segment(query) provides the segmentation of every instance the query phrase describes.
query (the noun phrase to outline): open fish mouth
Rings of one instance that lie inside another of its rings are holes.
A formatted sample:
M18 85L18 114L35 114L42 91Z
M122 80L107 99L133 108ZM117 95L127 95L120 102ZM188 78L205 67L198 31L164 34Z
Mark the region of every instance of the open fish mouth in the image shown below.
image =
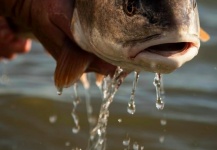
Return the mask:
M132 49L131 50L131 55L132 63L134 64L135 70L143 70L152 72L165 73L169 73L173 71L182 66L185 62L189 61L194 58L197 54L200 46L200 42L198 36L190 36L183 38L178 39L171 40L173 39L165 39L158 41L154 41L138 45Z
M142 51L142 52L144 51L148 51L148 52L157 54L163 56L168 57L176 55L181 55L185 53L192 45L193 47L193 43L189 42L180 42L178 43L169 43L156 45L149 47Z

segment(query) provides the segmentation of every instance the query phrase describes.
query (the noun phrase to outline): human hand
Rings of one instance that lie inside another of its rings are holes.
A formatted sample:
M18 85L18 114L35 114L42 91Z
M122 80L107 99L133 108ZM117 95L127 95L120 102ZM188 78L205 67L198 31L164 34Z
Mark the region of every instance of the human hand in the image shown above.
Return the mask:
M7 22L4 17L0 16L0 59L6 58L7 59L13 59L17 54L26 53L30 50L31 46L31 40L27 39L24 39L16 36L15 34L10 28Z
M77 81L84 72L88 72L92 71L103 74L112 74L116 67L102 60L94 55L83 50L75 43L73 37L71 33L71 21L73 13L75 1L71 0L27 0L22 1L14 0L8 0L7 3L7 8L12 10L7 11L7 13L14 22L15 24L19 25L20 32L24 29L28 29L29 31L33 32L36 37L49 52L54 58L57 62L57 65L55 73L55 83L57 87L66 87Z

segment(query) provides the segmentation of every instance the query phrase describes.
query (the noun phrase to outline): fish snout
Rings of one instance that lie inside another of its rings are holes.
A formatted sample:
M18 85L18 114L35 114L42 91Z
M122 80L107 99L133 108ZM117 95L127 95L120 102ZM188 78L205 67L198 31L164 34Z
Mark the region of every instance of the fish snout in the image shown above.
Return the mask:
M199 35L199 29L200 29L198 12L197 8L197 4L195 0L160 0L151 0L153 1L145 0L144 1L138 0L124 0L123 10L129 18L127 19L132 19L132 25L138 28L130 28L131 30L126 31L133 31L139 36L135 38L131 41L129 45L135 45L129 49L129 57L135 65L131 68L138 70L144 70L153 72L164 73L169 73L175 70L181 66L186 62L189 61L197 55L200 46ZM143 39L141 35L137 33L143 33ZM140 19L137 19L139 15ZM139 20L144 20L143 22Z
M200 46L200 42L199 39L197 35L190 35L186 34L179 37L175 36L172 34L164 37L159 38L155 40L152 40L147 42L141 43L132 48L129 52L129 57L133 62L135 65L136 70L144 70L152 72L163 73L169 73L175 70L183 65L183 64L192 59L197 55Z

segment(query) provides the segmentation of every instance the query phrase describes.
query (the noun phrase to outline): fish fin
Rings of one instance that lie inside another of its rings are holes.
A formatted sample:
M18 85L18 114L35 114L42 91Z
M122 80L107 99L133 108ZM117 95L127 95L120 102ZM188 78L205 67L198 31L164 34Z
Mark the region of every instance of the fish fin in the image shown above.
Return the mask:
M210 38L209 34L204 30L201 28L200 29L200 40L204 42L207 42Z
M95 82L98 87L101 87L104 77L106 76L98 73L95 74L96 78L96 82Z
M85 71L91 62L92 60L92 58L90 54L81 50L78 46L74 44L72 47L70 44L68 44L63 47L63 48L57 61L56 69L54 75L55 86L58 88L64 88L68 87L76 82L81 76Z
M83 73L81 77L80 76L80 81L81 81L85 89L89 89L90 85L90 84L87 77L87 73Z

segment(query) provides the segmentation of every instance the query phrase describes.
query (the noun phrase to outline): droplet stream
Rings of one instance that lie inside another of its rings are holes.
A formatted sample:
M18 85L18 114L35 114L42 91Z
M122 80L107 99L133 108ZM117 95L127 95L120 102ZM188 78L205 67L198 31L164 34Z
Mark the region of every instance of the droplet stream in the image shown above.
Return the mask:
M156 108L160 110L162 110L164 107L164 103L161 96L162 89L160 88L162 88L161 81L162 75L160 73L156 73L155 75L154 82L153 83L156 89Z
M135 93L139 78L139 72L135 72L134 74L134 78L132 92L131 91L130 101L128 102L128 106L127 110L129 114L134 114L136 110L135 99Z
M78 95L77 87L78 87L77 83L76 83L72 86L74 86L74 97L75 97L73 101L73 107L71 115L75 124L75 127L72 128L72 132L75 134L77 134L80 130L79 119L76 113L76 109L79 103L80 103L80 99Z
M106 130L108 121L109 113L109 107L110 105L113 101L114 96L117 91L119 87L122 83L124 78L125 78L125 72L119 67L118 67L115 72L114 76L112 78L109 76L108 76L105 78L104 78L102 87L103 99L100 110L98 121L96 126L92 131L90 137L88 146L88 150L105 150L106 148Z

